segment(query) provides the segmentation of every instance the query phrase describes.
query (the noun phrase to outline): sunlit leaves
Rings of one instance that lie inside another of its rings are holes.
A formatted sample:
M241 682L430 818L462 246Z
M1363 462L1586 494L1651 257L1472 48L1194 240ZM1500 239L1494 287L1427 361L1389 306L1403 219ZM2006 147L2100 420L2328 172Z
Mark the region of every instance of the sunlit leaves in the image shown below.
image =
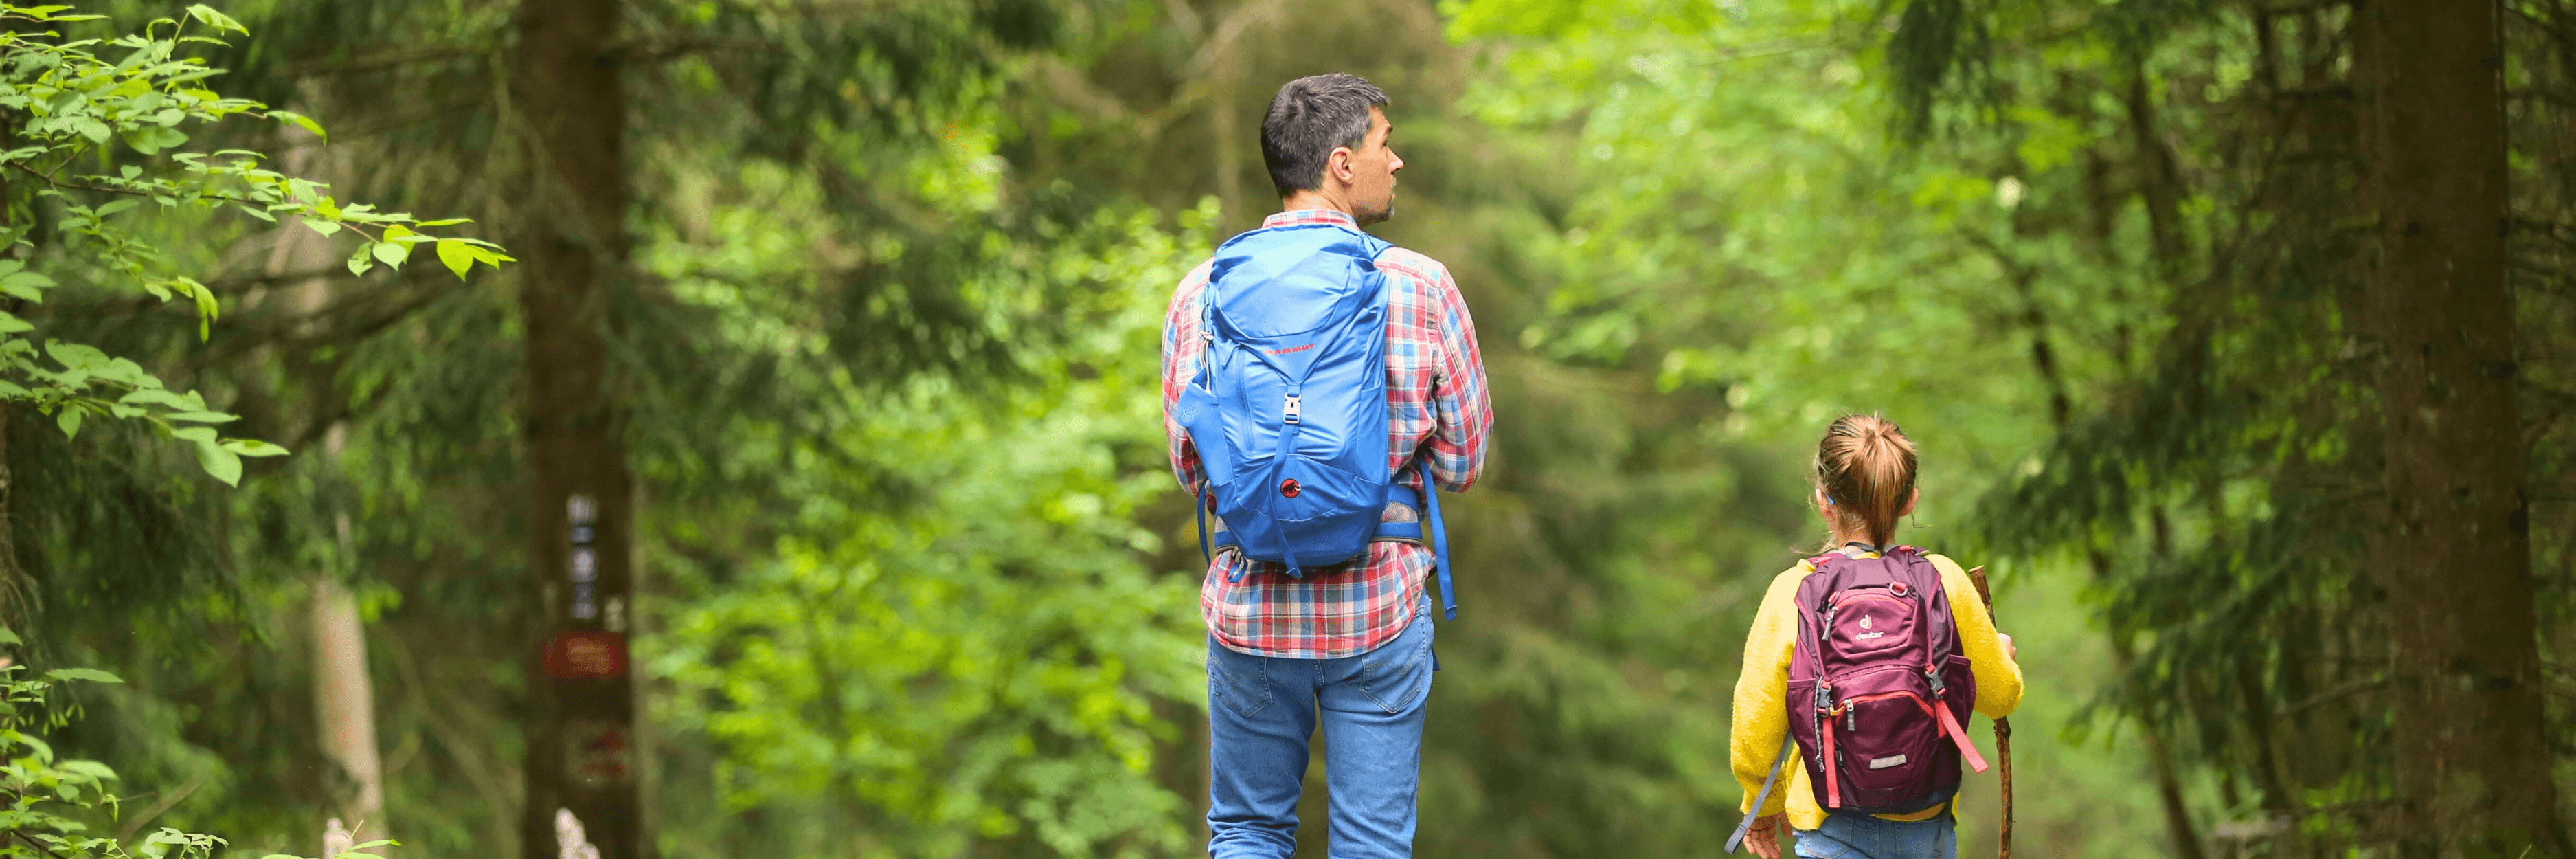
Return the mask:
M74 680L115 684L120 684L125 682L115 674L102 670L87 668L72 667L54 669L46 672L45 676L51 679L62 681Z
M290 219L326 239L348 232L361 240L347 267L356 276L379 264L399 269L419 242L438 242L442 262L462 277L475 261L496 267L510 258L485 241L425 234L421 230L462 225L462 218L429 221L334 199L323 184L265 168L266 157L254 151L172 152L189 141L188 127L246 115L292 124L327 142L323 126L306 116L215 93L202 83L217 72L186 52L191 45L223 46L220 37L248 34L242 23L208 5L193 5L181 19L163 18L115 39L69 41L40 27L0 31L0 108L14 112L16 148L0 154L0 171L14 171L11 184L53 201L58 220L52 232L76 241L42 248L24 240L31 225L0 228L0 296L37 304L59 282L36 266L62 271L76 261L162 301L188 299L202 341L223 310L213 288L177 269L173 255L147 238L141 220L181 208L231 212L272 223ZM151 420L176 440L191 442L205 471L228 484L239 481L243 457L283 454L275 445L218 437L207 424L230 420L191 393L180 398L131 361L113 359L86 346L48 341L41 357L25 338L40 327L38 320L0 312L0 399L29 403L73 437L90 417ZM59 22L96 17L63 14L70 6L0 6L0 21ZM119 139L141 160L118 164L109 144ZM122 50L113 58L96 53L106 46ZM84 173L112 163L113 172Z
M279 110L271 110L266 113L271 118L287 122L305 130L326 142L328 138L326 130L315 120L297 113Z
M193 19L215 27L218 33L231 33L247 35L249 31L237 21L206 5L201 4L188 7L187 12Z
M436 250L440 260L460 279L464 279L473 265L478 262L497 268L500 263L514 259L499 252L498 247L485 242L469 239L442 239L437 242Z

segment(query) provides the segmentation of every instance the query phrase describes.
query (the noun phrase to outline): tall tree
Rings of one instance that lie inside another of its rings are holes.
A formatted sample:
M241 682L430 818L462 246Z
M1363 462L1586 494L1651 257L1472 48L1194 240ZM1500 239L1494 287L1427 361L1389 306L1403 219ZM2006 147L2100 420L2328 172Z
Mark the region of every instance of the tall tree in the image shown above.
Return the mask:
M2533 608L2522 424L2516 398L2514 309L2505 281L2508 174L2498 73L2502 66L2495 4L2373 0L2357 6L2354 64L2365 160L2363 200L2378 213L2378 253L2366 276L2362 322L2388 350L2378 390L2382 412L2387 524L2370 543L2372 567L2389 591L2397 798L2404 856L2510 855L2537 842L2563 854L2553 817L2556 797L2548 744L2542 733L2542 681Z
M624 448L622 415L608 387L607 293L626 277L628 195L623 133L627 118L617 46L619 4L613 0L528 0L520 6L513 93L526 131L528 178L517 201L528 270L521 289L527 399L523 416L531 494L528 556L534 588L543 606L536 671L531 674L521 856L554 856L573 831L585 834L601 859L637 859L649 850L636 770L635 703L624 638L631 594L632 483Z

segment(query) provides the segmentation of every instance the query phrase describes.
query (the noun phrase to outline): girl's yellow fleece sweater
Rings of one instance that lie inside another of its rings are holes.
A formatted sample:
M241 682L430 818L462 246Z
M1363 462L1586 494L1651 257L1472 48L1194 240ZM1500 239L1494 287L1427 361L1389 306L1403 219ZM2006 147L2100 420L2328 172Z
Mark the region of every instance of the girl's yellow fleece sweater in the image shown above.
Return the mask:
M1794 598L1802 579L1816 570L1808 561L1776 576L1760 607L1746 645L1742 672L1734 693L1732 768L1744 791L1743 809L1749 811L1787 734L1786 692L1792 651L1799 623ZM2006 716L2017 707L2024 688L2019 666L2005 654L1990 615L1963 570L1947 556L1928 555L1940 573L1960 638L1976 679L1975 711L1991 719ZM1791 826L1805 831L1820 828L1827 816L1798 757L1786 762L1781 779L1761 813L1767 815L1787 812ZM1890 819L1924 819L1939 813L1939 808Z

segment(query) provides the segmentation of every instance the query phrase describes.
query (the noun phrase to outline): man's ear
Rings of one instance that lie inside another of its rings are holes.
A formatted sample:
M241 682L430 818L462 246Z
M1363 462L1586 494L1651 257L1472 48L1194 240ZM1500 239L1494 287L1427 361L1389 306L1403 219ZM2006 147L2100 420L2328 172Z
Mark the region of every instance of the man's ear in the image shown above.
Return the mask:
M1351 184L1355 178L1354 167L1355 154L1347 147L1337 147L1328 156L1326 175L1345 184Z

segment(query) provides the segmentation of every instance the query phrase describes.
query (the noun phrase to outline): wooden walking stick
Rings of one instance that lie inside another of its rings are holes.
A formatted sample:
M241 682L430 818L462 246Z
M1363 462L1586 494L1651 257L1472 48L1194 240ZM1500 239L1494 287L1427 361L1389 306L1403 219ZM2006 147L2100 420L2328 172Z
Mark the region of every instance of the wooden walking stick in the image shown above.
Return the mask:
M2000 774L2001 816L1999 830L1999 848L1998 859L2009 859L2013 825L2012 762L2010 748L2011 729L2007 718L1996 718L1993 723ZM1992 599L1982 565L1968 571L1968 575L1992 619L1994 611Z

